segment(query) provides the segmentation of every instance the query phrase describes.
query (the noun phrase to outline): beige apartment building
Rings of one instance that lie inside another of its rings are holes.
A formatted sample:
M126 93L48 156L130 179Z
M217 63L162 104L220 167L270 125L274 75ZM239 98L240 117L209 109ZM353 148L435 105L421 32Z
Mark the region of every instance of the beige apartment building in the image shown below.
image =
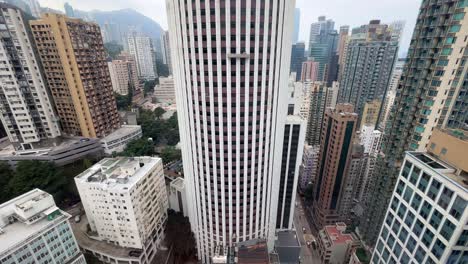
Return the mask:
M87 137L103 137L119 127L119 118L113 93L111 80L99 26L93 23L85 22L79 19L71 18L58 14L44 14L41 19L30 21L32 31L36 45L44 67L46 78L52 94L64 133L70 135L79 135Z

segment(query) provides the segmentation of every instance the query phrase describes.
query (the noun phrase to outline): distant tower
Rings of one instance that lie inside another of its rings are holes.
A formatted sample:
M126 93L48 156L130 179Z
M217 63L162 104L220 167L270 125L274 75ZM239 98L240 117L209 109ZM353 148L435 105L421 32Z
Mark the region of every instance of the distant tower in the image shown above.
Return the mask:
M214 252L215 246L227 246L233 243L257 239L267 239L271 251L275 237L283 141L287 108L289 67L295 0L247 1L214 1L196 0L190 1L168 0L167 5L174 77L177 99L178 114L188 202L190 221L197 240L198 254L203 263L207 263Z
M296 81L302 80L301 79L302 69L302 65L305 60L306 60L305 55L305 43L303 42L299 42L292 45L291 53L290 72L292 73L296 73Z
M154 52L152 42L150 38L141 33L133 31L128 33L127 38L127 43L130 54L134 56L137 66L138 74L141 79L148 80L152 80L156 78L155 66L154 61Z
M294 29L293 40L293 44L297 43L299 40L300 25L300 21L301 13L299 8L297 8L295 9L294 20Z
M64 5L64 7L66 16L71 17L75 17L75 15L73 7L67 2Z

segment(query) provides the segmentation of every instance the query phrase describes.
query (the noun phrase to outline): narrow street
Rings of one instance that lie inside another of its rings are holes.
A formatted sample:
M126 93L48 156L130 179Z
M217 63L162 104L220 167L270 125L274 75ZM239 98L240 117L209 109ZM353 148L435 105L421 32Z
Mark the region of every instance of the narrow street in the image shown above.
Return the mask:
M305 209L301 198L298 194L296 199L297 203L297 207L295 209L294 222L297 232L298 237L302 247L301 252L301 257L302 263L307 264L319 264L321 263L319 255L317 250L314 250L312 246L308 247L307 244L307 240L311 241L313 237L311 231L312 231L305 215ZM303 228L306 230L303 233Z

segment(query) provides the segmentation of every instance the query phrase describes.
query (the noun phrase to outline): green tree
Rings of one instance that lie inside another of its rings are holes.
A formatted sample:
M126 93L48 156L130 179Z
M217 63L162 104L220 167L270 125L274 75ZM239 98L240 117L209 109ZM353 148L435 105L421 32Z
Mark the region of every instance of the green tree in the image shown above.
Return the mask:
M160 76L166 77L169 76L169 66L163 63L164 62L160 60L156 60L156 66L159 77Z
M144 96L148 96L146 95L151 94L154 92L154 88L157 83L156 80L148 80L150 81L145 81L144 84Z
M7 190L8 183L14 176L14 172L11 167L8 163L4 161L0 161L0 204L6 201L10 198L10 195L8 189Z
M125 149L121 154L121 155L130 157L137 156L151 156L155 154L154 150L154 146L153 142L149 141L145 138L141 138L141 139L134 140L128 143Z
M182 158L181 153L181 151L173 146L166 146L161 152L161 158L163 159L163 163L166 164L173 161L179 160Z
M123 50L123 46L114 41L106 43L105 42L104 46L109 56L113 59L115 59Z
M162 117L166 111L162 108L161 107L157 107L153 112L155 117L157 120L161 120Z

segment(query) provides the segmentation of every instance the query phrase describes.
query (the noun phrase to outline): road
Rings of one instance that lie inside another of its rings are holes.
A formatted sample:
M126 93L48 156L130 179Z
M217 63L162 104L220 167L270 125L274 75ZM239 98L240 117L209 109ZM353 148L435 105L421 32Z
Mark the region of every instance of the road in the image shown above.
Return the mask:
M319 255L317 251L311 248L313 247L308 247L306 243L306 237L311 237L312 231L305 215L305 209L301 198L298 194L296 199L297 203L297 206L294 211L295 211L294 216L294 222L296 229L298 237L302 247L301 252L301 257L302 263L307 264L319 264L321 263ZM303 228L305 228L305 232L303 232Z

